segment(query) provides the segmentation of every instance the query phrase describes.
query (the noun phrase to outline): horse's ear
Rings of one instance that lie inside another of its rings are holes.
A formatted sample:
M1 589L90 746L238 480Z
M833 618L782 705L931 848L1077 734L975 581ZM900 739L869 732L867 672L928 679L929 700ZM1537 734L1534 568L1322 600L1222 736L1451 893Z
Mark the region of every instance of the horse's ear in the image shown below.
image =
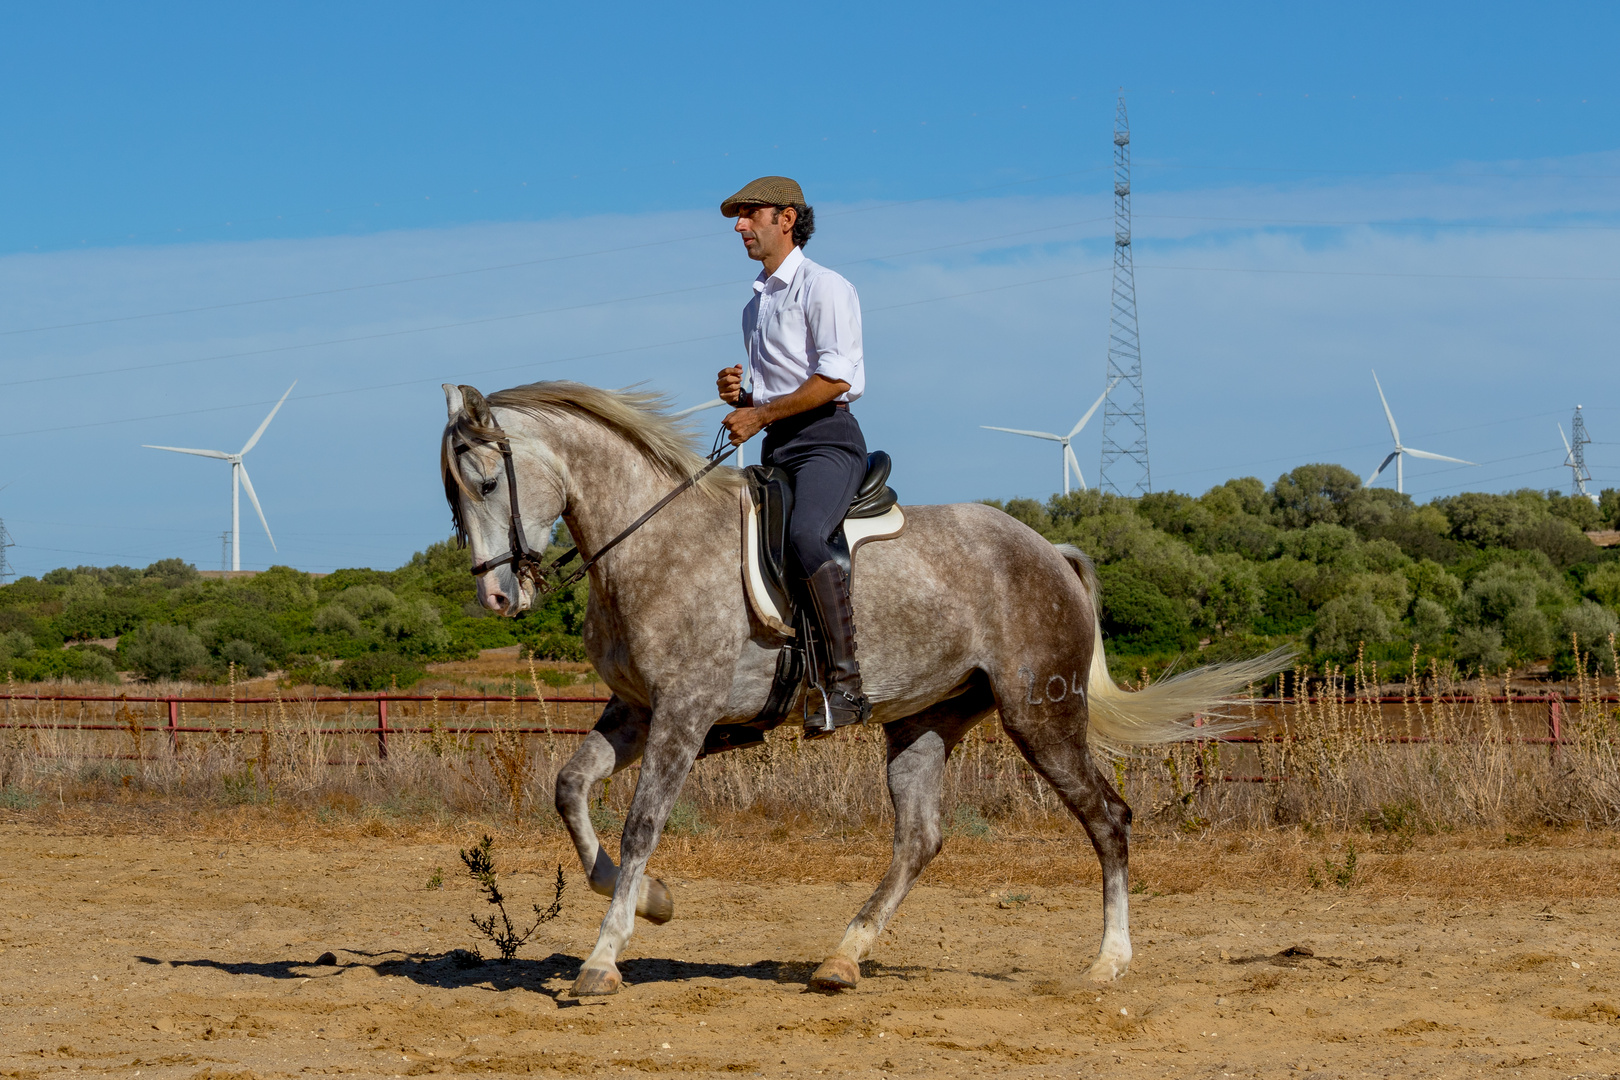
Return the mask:
M463 410L482 428L493 428L497 426L486 399L475 387L461 384L458 388L463 398Z
M448 417L452 422L464 411L464 397L458 385L446 383L442 385L446 398Z

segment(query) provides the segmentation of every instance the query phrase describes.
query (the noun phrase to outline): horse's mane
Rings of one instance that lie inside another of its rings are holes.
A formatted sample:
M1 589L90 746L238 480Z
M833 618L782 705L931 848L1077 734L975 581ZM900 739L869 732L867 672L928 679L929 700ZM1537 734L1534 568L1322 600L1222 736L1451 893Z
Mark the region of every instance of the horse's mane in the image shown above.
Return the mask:
M537 416L550 412L571 412L585 416L620 434L672 480L681 480L701 470L708 460L694 448L694 432L688 424L667 414L668 401L664 394L647 390L608 390L572 381L560 380L531 383L491 393L487 399L491 406L515 409ZM734 469L718 468L708 473L696 486L712 496L737 491L741 475Z

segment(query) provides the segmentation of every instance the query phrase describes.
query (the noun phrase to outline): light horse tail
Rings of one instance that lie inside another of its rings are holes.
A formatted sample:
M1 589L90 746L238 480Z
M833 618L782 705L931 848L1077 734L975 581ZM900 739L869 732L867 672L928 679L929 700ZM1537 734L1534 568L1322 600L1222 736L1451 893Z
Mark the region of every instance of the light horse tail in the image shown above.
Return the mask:
M1287 668L1294 654L1286 647L1251 659L1206 665L1132 692L1122 689L1111 677L1106 662L1100 618L1100 583L1091 559L1072 544L1056 544L1057 551L1072 565L1089 597L1093 612L1094 645L1087 680L1089 716L1088 740L1095 750L1118 755L1136 747L1213 738L1250 726L1251 720L1236 713L1246 705L1246 688Z

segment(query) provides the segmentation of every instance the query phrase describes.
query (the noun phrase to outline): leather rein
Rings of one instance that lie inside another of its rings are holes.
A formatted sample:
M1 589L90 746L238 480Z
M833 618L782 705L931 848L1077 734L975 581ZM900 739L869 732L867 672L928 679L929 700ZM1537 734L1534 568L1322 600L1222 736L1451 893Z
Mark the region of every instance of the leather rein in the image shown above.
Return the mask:
M476 577L510 563L516 576L530 581L538 598L583 580L591 568L609 552L735 452L738 447L721 445L727 431L722 425L704 467L688 477L574 570L553 582L549 578L580 553L576 545L548 563L542 561L542 553L530 547L526 540L519 504L514 462L509 439L503 436L496 444L502 455L509 492L509 548L507 552L472 566L470 572ZM471 450L473 446L459 442L452 448L457 457Z

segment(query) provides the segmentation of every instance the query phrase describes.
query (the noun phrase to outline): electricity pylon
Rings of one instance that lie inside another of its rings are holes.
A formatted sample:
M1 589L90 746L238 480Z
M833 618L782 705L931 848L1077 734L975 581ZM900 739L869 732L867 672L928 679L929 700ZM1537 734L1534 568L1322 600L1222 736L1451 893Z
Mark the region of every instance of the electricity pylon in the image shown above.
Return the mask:
M1117 104L1114 139L1115 238L1106 383L1115 387L1105 403L1099 484L1102 490L1125 496L1138 496L1151 492L1151 484L1131 236L1129 127L1123 92Z

